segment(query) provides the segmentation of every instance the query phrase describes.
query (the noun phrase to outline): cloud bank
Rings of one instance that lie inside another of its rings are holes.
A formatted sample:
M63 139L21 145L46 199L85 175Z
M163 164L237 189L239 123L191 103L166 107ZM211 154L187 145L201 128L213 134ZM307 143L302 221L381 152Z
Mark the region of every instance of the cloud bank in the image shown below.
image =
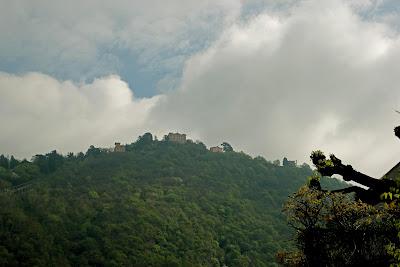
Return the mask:
M393 128L400 120L392 109L400 106L399 73L400 48L397 34L384 24L366 21L360 18L349 5L341 1L308 1L294 8L289 16L263 14L244 24L237 24L226 30L224 34L212 47L190 59L186 65L181 87L153 110L153 116L160 118L163 126L177 128L188 132L192 131L213 145L226 138L240 149L271 158L280 158L285 156L306 161L311 149L322 149L333 153L360 168L379 176L398 160L399 145L393 134Z
M195 139L200 139L211 146L227 140L238 150L243 150L254 155L262 155L269 159L286 157L308 162L308 156L313 149L320 149L335 154L359 169L376 176L381 175L398 160L400 145L391 132L400 119L393 109L400 108L399 72L400 48L398 33L385 23L362 18L357 10L371 5L370 1L360 1L351 5L344 1L329 0L325 1L303 1L285 12L264 12L247 20L226 24L222 35L207 48L186 59L180 84L177 89L151 98L135 99L132 90L117 76L109 76L97 79L92 83L79 83L68 81L59 81L49 76L37 73L16 76L5 73L0 75L0 123L7 126L0 136L0 148L3 153L18 153L22 155L47 151L56 148L66 152L84 149L90 144L101 145L111 144L116 139L126 142L134 140L136 136L146 131L162 134L172 130L184 131Z
M1 153L12 154L29 158L38 153L45 153L55 149L65 153L69 151L85 151L90 144L106 147L112 146L113 141L133 141L145 128L144 124L149 120L148 115L149 111L157 102L159 97L136 99L131 90L118 76L110 76L97 79L89 84L75 84L70 81L61 82L47 75L36 73L31 73L21 76L17 76L4 73L0 73L0 123L2 127L0 138Z

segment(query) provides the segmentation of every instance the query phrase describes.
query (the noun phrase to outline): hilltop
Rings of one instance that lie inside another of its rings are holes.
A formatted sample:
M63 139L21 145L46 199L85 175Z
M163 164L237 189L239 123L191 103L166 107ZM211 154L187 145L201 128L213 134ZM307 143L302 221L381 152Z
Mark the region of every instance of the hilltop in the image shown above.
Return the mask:
M86 153L61 155L54 151L45 155L37 155L32 162L13 162L14 166L0 164L0 186L3 191L0 195L0 266L175 266L274 266L274 255L278 250L289 246L290 231L281 212L282 206L288 196L298 189L312 172L308 165L279 166L260 157L253 158L242 152L213 153L202 143L157 141L145 134L135 142L125 146L125 153L113 152L91 146ZM27 190L5 192L8 187L28 184Z

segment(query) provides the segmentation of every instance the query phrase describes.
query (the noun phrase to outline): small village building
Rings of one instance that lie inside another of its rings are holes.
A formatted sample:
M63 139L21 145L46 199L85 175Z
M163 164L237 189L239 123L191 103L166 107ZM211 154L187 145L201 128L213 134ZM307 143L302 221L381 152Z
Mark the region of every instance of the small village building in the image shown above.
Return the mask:
M212 152L217 153L222 153L223 151L224 150L220 147L216 146L214 147L210 147L210 149L208 149Z
M166 136L166 140L171 142L180 143L186 143L186 134L174 133L170 133Z
M121 143L117 142L115 144L114 152L125 152L125 146L120 144Z

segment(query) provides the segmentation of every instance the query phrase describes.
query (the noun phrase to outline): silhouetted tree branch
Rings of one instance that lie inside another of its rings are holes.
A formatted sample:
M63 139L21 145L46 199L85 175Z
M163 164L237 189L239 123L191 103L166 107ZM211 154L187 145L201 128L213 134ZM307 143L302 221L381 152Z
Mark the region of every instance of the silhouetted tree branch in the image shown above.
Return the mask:
M368 190L355 186L347 188L333 191L338 192L346 193L355 192L359 198L367 202L375 202L379 200L379 196L384 192L390 191L390 188L396 186L396 182L392 180L386 179L377 179L357 171L353 169L352 165L344 165L341 160L331 153L329 159L325 156L323 152L319 151L313 151L310 157L313 163L316 167L319 173L324 176L331 176L335 174L341 175L345 181L353 181L369 188ZM395 135L400 138L400 125L394 129ZM314 188L318 188L319 186L313 185Z
M394 129L395 137L396 135L399 139L400 137L400 126L398 126Z

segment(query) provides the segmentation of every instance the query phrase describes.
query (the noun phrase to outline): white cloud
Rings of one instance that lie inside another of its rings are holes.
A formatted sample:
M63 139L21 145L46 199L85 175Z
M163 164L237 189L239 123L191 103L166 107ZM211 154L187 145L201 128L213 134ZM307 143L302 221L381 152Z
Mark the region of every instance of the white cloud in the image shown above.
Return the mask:
M163 127L170 127L192 133L210 144L216 144L227 139L236 147L255 154L261 154L271 159L285 156L305 161L312 150L320 148L330 153L335 153L346 161L378 177L396 162L400 146L394 136L392 130L400 120L392 110L400 105L399 77L399 40L386 25L363 20L347 3L333 1L307 1L294 8L289 16L278 16L265 13L244 24L238 24L228 28L222 36L212 47L190 59L186 64L181 87L153 110L153 116L162 118Z
M112 145L114 141L121 141L126 142L133 141L145 128L145 124L148 119L148 112L157 102L159 97L144 99L135 99L132 92L124 82L117 76L110 76L97 79L89 84L75 84L69 80L61 82L49 76L37 73L31 73L21 76L17 76L4 73L0 73L0 122L2 129L0 136L1 153L12 154L22 157L26 157L56 149L65 153L69 151L83 151L91 144L108 147Z

